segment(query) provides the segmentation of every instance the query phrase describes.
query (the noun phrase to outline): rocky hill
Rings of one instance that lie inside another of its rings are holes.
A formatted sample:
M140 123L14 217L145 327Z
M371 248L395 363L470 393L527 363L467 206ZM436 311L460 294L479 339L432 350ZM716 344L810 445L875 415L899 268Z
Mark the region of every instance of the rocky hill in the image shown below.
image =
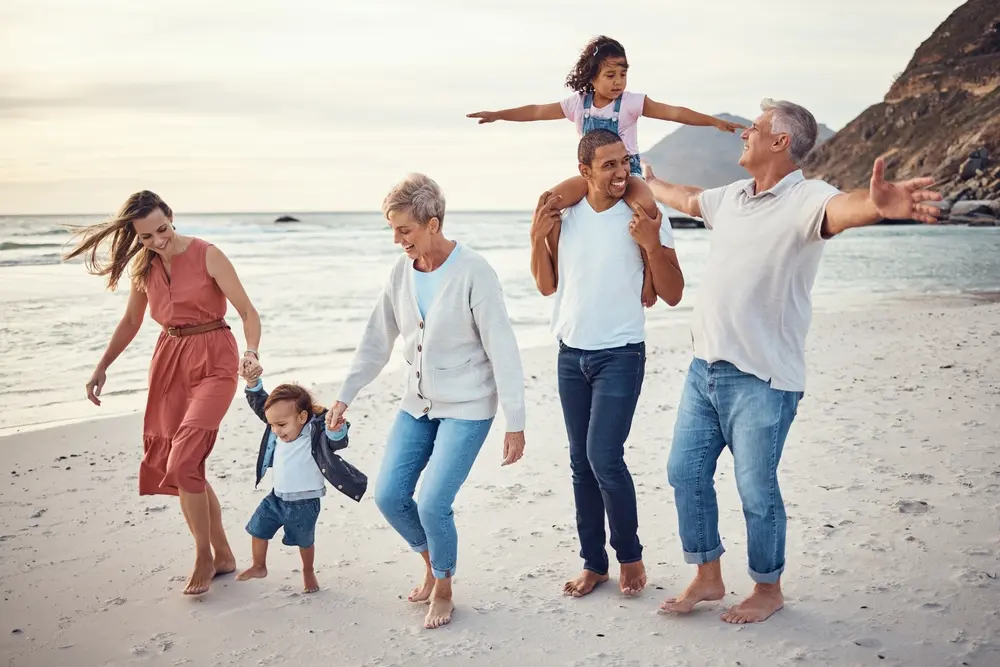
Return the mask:
M954 11L916 51L904 71L898 76L881 103L873 105L809 155L804 166L808 175L827 180L843 188L866 187L873 161L880 156L886 159L888 177L903 178L927 174L934 176L948 201L1000 199L1000 0L970 0Z
M651 165L656 175L672 182L706 188L722 186L750 176L738 163L744 144L737 134L725 134L714 128L683 126L667 136L642 155L644 161ZM751 120L722 112L718 117L749 126ZM835 134L827 126L819 125L819 143Z

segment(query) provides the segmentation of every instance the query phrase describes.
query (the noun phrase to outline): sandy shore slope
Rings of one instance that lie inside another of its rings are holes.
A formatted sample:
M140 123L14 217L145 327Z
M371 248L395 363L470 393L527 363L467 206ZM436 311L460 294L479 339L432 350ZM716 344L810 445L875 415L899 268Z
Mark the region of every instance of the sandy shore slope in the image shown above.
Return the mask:
M332 490L326 498L317 534L318 595L302 595L297 551L272 544L269 579L243 583L219 577L208 595L195 600L179 594L191 564L190 541L174 498L138 498L135 478L141 453L141 416L114 418L4 438L0 525L0 654L5 665L157 665L228 666L304 665L386 667L392 665L644 666L651 665L962 665L996 667L1000 659L1000 305L918 302L816 316L809 344L810 388L786 446L781 478L789 516L786 608L765 625L737 628L719 622L718 612L747 593L744 526L727 453L717 474L729 596L684 619L656 615L659 600L684 586L693 571L682 562L665 464L690 344L686 326L652 329L647 377L627 456L639 492L640 528L651 584L638 599L622 599L614 583L581 600L562 598L559 587L579 568L565 434L554 381L554 347L526 351L529 405L526 457L519 465L500 469L502 434L495 428L455 507L461 538L454 624L439 631L419 627L425 609L402 599L421 573L417 560L381 518L370 497L356 506ZM209 463L240 566L249 564L249 539L242 528L271 481L253 490L253 467L261 429L239 394ZM345 456L375 478L400 381L394 373L383 377L352 406L353 438ZM332 387L319 387L323 402L332 398ZM295 378L269 377L268 386Z

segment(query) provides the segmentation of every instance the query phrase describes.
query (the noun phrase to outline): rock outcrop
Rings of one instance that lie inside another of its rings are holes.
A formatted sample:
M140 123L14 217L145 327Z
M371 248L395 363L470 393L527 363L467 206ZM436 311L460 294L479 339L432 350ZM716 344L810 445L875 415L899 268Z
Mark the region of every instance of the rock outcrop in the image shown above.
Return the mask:
M962 200L1000 200L1000 0L970 0L954 11L916 51L905 70L897 77L882 102L870 107L807 157L804 167L809 176L821 178L843 188L866 187L875 158L885 158L888 178L899 179L923 175L934 176L948 208Z

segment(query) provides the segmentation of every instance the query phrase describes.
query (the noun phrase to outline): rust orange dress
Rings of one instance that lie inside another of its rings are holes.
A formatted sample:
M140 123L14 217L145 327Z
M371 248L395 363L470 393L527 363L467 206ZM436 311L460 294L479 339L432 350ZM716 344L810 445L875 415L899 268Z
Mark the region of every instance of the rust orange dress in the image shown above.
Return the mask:
M239 361L237 343L229 327L182 337L172 337L164 331L159 336L149 369L148 392L144 423L144 454L139 473L139 495L178 495L178 489L195 494L206 489L205 461L213 448L220 424L235 395ZM159 257L154 258L147 281L148 304L151 317L163 327L198 325L224 319L228 301L206 268L207 242L194 237L185 251L172 257L171 278L167 274Z

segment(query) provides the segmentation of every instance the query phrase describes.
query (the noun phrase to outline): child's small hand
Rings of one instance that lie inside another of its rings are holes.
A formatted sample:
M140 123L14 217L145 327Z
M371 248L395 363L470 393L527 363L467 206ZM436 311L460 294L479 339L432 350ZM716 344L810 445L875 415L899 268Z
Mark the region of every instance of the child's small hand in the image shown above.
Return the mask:
M737 123L726 121L722 119L716 119L715 127L719 130L728 133L734 133L747 127Z
M479 112L471 113L466 116L469 118L479 119L479 124L491 123L500 119L498 112L483 111Z
M344 414L348 406L344 403L338 400L328 411L325 419L327 429L336 430L340 428L345 422Z

